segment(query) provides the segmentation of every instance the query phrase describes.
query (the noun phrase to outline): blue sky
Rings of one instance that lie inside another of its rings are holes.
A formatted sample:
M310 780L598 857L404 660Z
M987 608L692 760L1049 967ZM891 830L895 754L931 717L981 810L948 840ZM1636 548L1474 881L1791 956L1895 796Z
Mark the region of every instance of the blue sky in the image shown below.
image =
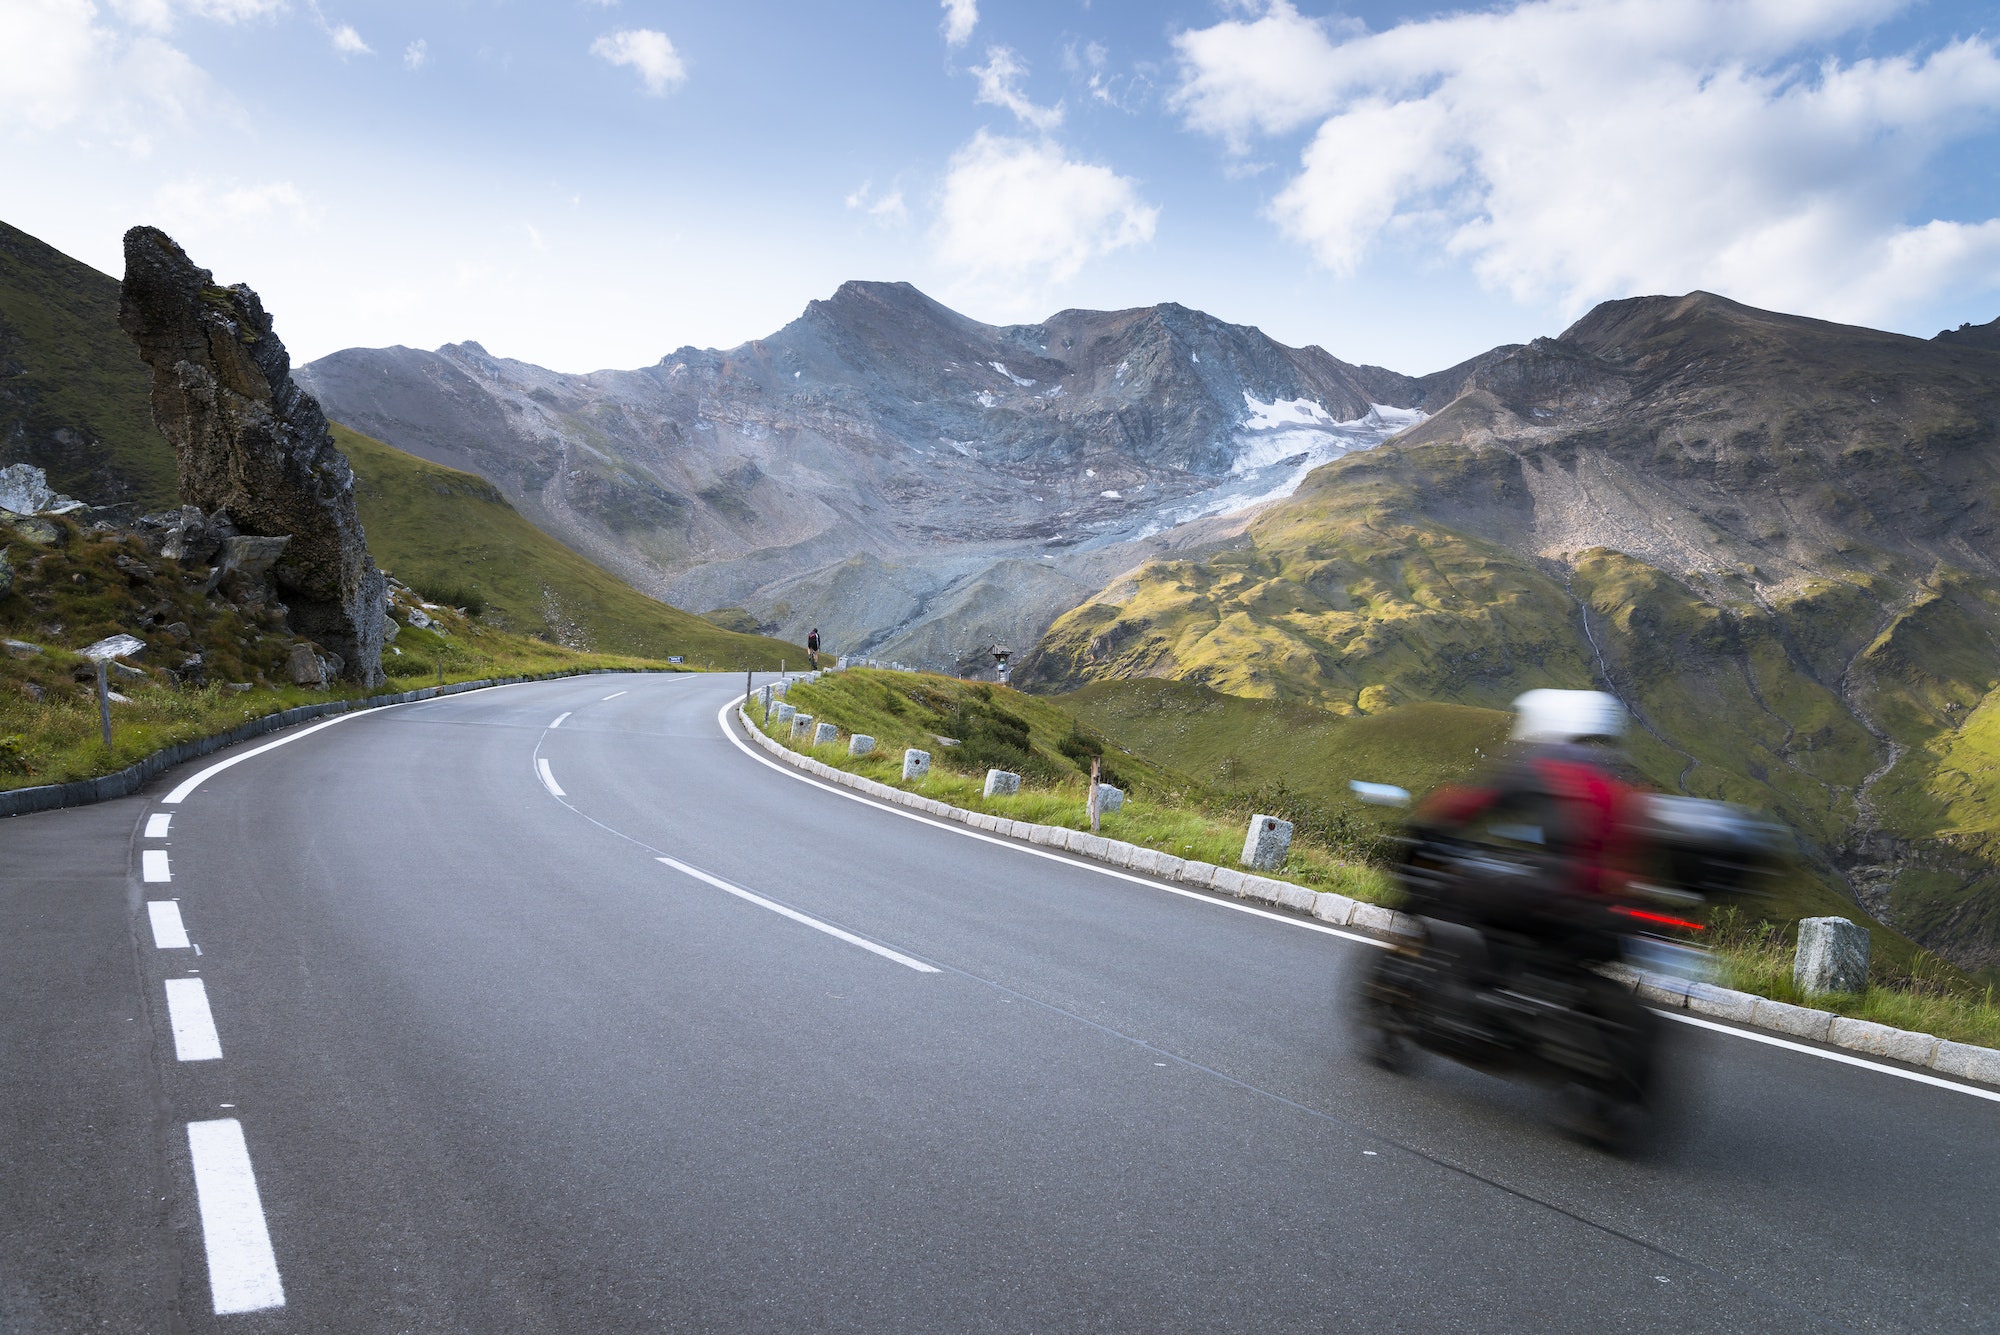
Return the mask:
M2000 35L1986 6L1857 0L1542 0L1474 9L1248 0L952 0L390 4L318 0L0 0L0 217L116 274L121 231L139 220L164 225L221 278L257 286L300 360L345 346L477 339L494 351L569 370L648 364L680 344L727 346L774 330L847 278L906 279L982 320L1033 320L1065 306L1120 307L1173 299L1345 357L1422 373L1503 342L1554 332L1604 297L1705 287L1761 305L1920 333L2000 315Z

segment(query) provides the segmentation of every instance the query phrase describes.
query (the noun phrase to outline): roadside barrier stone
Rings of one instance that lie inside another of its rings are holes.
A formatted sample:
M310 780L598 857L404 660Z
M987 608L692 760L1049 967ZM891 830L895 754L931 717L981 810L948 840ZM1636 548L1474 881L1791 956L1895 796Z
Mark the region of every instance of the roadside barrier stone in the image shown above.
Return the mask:
M1819 993L1859 993L1867 987L1870 950L1870 940L1866 929L1843 917L1804 918L1799 924L1793 981L1807 995Z
M818 724L813 739L813 744L817 746L836 742L838 738L838 730L836 726L830 723L823 722Z
M906 782L924 778L929 774L932 758L928 752L912 748L905 751L903 765L903 777Z
M1254 870L1269 870L1282 866L1287 856L1293 832L1293 824L1272 816L1259 814L1251 816L1240 863Z
M1099 815L1106 815L1121 811L1126 797L1124 790L1108 784L1099 783L1097 790Z
M983 791L985 797L990 797L1018 794L1021 777L1015 773L991 768L987 773Z
M809 736L814 719L814 715L803 713L793 714L790 736L795 740L803 736Z
M857 734L850 737L849 748L849 754L853 756L860 756L872 753L875 746L875 737L861 734Z

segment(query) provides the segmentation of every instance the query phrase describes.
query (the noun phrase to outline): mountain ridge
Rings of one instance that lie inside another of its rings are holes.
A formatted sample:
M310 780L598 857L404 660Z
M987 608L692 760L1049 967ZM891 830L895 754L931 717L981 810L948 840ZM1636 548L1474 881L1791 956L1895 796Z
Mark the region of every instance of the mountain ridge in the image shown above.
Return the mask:
M646 368L571 376L493 357L466 343L434 350L349 349L318 360L300 374L342 420L421 456L483 474L553 534L654 595L693 606L740 608L794 636L817 624L841 648L951 667L980 659L992 641L1026 643L1110 572L1147 551L1228 538L1228 514L1295 484L1315 461L1378 443L1404 423L1382 419L1373 404L1409 400L1415 381L1380 368L1352 367L1317 348L1288 349L1263 334L1171 303L1117 312L1063 311L1036 325L989 326L951 310L906 283L849 281L773 334L726 350L679 348Z

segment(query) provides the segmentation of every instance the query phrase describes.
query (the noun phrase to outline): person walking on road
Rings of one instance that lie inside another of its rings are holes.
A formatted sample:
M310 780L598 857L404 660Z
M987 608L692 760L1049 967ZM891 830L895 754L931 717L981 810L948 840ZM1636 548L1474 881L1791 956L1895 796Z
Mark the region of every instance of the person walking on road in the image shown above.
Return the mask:
M819 665L820 635L818 628L814 626L809 633L806 643L810 665L815 671Z

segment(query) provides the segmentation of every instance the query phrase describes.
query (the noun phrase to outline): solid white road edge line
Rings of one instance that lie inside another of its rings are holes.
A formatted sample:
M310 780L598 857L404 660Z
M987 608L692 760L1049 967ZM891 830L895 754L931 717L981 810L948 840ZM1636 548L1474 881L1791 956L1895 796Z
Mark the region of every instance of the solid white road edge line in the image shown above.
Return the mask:
M549 762L546 758L538 758L536 762L539 775L543 784L553 796L561 798L566 796L565 792L557 783L552 773Z
M150 839L164 838L168 837L172 813L154 813L148 817L143 837Z
M659 856L656 860L684 874L792 920L859 947L921 973L940 973L937 968L756 894L671 857Z
M352 711L302 728L278 739L205 768L173 789L161 802L165 805L174 805L183 801L210 778L244 761L274 749L297 741L320 730L352 719L449 699L454 699L518 686L540 684L534 681L503 683L470 691L455 692L450 696L434 696L421 700Z
M168 852L163 849L147 849L142 852L142 880L148 883L165 883L171 881L171 876Z
M147 907L156 949L178 949L189 948L191 944L186 932L178 903L173 900L148 902Z
M572 716L573 711L566 711L560 715L548 725L550 729L559 728L564 721Z
M1993 1102L2000 1102L2000 1092L1963 1084L1934 1075L1884 1064L1846 1053L1819 1048L1763 1033L1738 1028L1681 1012L1655 1009L1654 1013L1685 1024L1767 1045L1962 1093Z
M262 1310L284 1306L284 1294L241 1124L236 1118L189 1122L187 1130L214 1309L218 1315Z
M745 755L786 777L891 814L962 836L1211 905L1256 916L1290 927L1332 936L1381 949L1391 948L1388 942L1242 904L996 836L879 801L868 796L823 781L764 756L738 737L729 723L729 715L748 697L738 696L726 703L716 718L726 738ZM1992 1101L2000 1101L2000 1093L1844 1053L1806 1045L1672 1011L1654 1009L1656 1014L1723 1034L1922 1083Z
M866 795L825 782L759 754L733 732L728 723L728 715L744 698L738 697L725 705L717 719L726 737L739 750L757 762L792 779L895 816L1000 847L1221 908L1380 949L1389 949L1389 944L1378 939L1322 924L1303 920L1132 873L994 835L880 801Z
M603 698L601 702L607 702L618 698L628 693L627 691L619 691Z
M165 989L177 1059L183 1062L219 1059L223 1056L203 982L200 978L179 978L165 980Z

